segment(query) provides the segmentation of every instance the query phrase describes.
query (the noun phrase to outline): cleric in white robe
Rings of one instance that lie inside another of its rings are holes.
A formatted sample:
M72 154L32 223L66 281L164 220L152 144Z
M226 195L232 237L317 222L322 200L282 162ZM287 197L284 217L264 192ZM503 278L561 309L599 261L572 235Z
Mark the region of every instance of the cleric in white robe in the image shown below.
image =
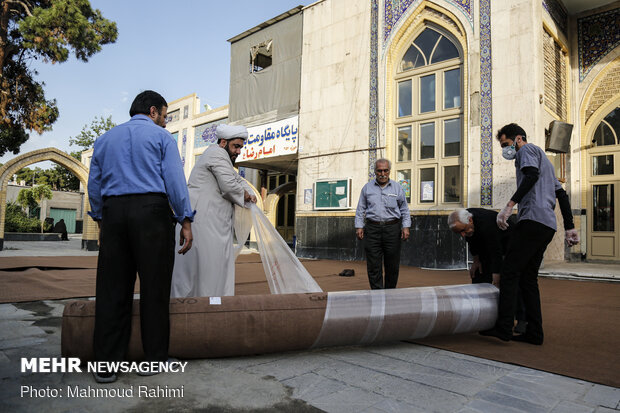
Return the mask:
M188 253L176 257L172 276L171 297L228 296L234 295L235 276L234 271L233 226L235 205L243 207L246 202L256 202L256 197L250 194L252 190L242 177L232 168L249 134L244 126L219 125L216 130L218 144L209 146L199 158L190 175L188 185L192 209L197 211L192 224L193 246Z

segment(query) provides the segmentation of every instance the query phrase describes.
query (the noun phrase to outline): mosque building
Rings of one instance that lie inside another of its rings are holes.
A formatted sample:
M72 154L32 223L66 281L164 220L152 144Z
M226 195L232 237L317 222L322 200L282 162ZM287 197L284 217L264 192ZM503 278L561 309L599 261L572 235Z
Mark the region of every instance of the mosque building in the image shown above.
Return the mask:
M559 230L546 252L545 259L620 260L620 220L615 220L615 206L620 204L620 171L615 171L615 156L620 154L620 1L598 0L321 0L307 6L299 6L231 38L230 105L201 112L198 99L194 94L170 103L168 128L177 140L187 176L206 146L213 143L217 123L243 124L249 128L249 138L237 163L242 174L255 186L272 221L286 240L295 244L297 256L331 259L363 259L363 247L355 238L354 214L362 186L374 177L374 160L387 157L392 163L391 177L404 187L412 218L412 238L404 244L400 263L431 268L463 268L468 258L464 241L448 229L446 216L458 207L503 208L516 189L514 164L503 159L495 134L501 126L515 121L526 130L528 142L544 148L569 196L581 243L573 248L565 247L561 213L556 209Z

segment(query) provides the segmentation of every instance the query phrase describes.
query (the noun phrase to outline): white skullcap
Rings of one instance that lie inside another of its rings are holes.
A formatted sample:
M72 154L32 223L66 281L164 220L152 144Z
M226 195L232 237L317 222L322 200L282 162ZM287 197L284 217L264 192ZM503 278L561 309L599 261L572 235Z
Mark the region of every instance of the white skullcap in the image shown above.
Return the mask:
M233 139L241 139L246 140L248 137L248 132L246 127L241 125L236 126L223 124L219 124L216 129L216 135L218 139L230 140Z

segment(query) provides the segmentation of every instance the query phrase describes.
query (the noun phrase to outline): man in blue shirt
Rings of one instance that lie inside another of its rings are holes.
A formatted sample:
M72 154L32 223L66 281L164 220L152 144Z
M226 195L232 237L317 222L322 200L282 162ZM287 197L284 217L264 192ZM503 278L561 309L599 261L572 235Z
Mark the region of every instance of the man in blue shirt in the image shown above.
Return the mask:
M135 98L130 109L131 120L110 130L96 140L90 168L88 194L91 207L89 214L98 224L100 229L96 290L96 308L94 338L94 355L96 361L121 361L125 358L130 336L134 286L137 272L140 278L140 325L145 361L166 361L168 357L169 333L169 301L174 255L174 221L181 223L181 247L178 252L184 254L191 248L192 241L191 222L195 213L191 208L188 191L177 146L170 133L165 130L167 103L163 97L154 91L144 91ZM95 373L96 382L108 383L116 380L115 371Z
M505 341L514 340L541 346L544 340L540 299L537 277L539 268L545 251L554 236L557 227L554 209L558 199L564 223L566 245L571 246L579 243L579 236L574 227L568 196L556 178L554 168L542 149L535 145L527 142L526 132L518 125L513 123L504 126L497 132L497 138L502 148L502 156L508 160L515 160L517 183L517 189L506 206L497 216L497 225L505 231L509 226L507 220L512 214L513 207L519 203L517 222L509 242L500 277L500 294L498 308L498 318L494 328L480 332L481 335L492 336ZM520 289L525 307L527 323L525 334L512 336L518 288Z
M399 274L400 254L400 241L409 239L409 228L411 224L411 219L404 191L400 184L389 178L391 163L386 159L378 159L375 163L375 169L376 179L369 182L362 188L356 212L355 223L357 239L364 240L364 249L366 254L368 275L371 289L396 288ZM385 282L384 282L382 265L385 267Z

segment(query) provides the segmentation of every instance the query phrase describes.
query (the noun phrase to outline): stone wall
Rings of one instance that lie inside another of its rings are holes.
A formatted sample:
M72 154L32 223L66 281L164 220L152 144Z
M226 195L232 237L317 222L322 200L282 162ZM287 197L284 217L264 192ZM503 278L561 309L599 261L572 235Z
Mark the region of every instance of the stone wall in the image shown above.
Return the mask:
M304 204L304 190L312 188L317 179L353 178L352 191L352 205L356 205L362 187L368 180L368 164L369 68L369 42L370 2L351 2L326 0L315 4L304 10L302 71L299 128L300 132L299 145L298 186L296 203L298 212L312 213L312 204Z
M543 29L544 75L544 102L547 108L553 112L560 120L565 121L567 120L567 61L567 54L557 42L547 31Z
M617 60L609 64L613 67L606 73L604 77L595 89L591 97L585 114L586 116L584 122L588 121L594 112L604 104L620 95L620 60Z

